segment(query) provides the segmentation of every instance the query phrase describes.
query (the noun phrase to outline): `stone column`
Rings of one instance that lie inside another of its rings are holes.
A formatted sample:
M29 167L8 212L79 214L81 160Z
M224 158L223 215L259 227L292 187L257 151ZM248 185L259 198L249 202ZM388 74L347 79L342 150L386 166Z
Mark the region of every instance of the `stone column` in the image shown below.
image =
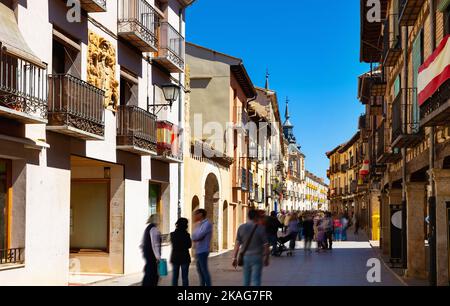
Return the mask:
M381 219L381 250L383 254L384 255L388 256L390 252L390 215L389 198L387 192L382 192L381 197L382 212Z
M450 170L445 169L433 169L432 173L434 178L436 190L436 243L437 265L437 286L449 286L449 259L448 248L449 244L448 237L448 219L447 204L450 203Z
M407 266L406 275L407 277L424 279L427 277L424 228L425 218L424 210L426 206L426 182L406 182L407 204Z

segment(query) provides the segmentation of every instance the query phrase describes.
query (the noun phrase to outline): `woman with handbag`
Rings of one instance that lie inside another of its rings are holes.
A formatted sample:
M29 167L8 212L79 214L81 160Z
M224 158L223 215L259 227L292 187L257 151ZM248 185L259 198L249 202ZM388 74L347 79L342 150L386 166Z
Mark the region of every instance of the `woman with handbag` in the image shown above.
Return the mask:
M249 210L248 217L249 221L245 224L241 225L238 230L234 253L233 262L232 264L236 269L238 265L243 267L243 282L244 286L261 286L262 270L264 266L269 266L269 258L270 250L266 232L263 226L259 225L259 216L257 210Z

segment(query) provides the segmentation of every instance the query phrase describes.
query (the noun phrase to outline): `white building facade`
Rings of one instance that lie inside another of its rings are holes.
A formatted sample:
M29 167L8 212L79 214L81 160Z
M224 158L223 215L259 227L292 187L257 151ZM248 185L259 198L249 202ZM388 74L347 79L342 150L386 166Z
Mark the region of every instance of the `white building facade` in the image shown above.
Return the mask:
M175 220L183 213L183 178L182 149L184 81L185 10L194 0L107 0L81 1L81 6L67 6L67 2L59 0L27 1L26 7L19 1L0 0L0 76L0 203L2 213L0 217L0 283L6 285L68 285L70 275L79 273L117 275L141 272L143 265L140 243L149 214L158 213L162 216L161 232L164 238L174 227ZM165 243L164 252L166 258L170 249Z

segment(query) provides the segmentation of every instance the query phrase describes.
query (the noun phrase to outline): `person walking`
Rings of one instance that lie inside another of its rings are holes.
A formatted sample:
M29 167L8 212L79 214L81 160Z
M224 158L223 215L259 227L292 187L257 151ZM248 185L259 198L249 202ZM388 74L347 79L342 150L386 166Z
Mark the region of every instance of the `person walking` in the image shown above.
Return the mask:
M312 241L314 237L314 222L312 216L308 214L303 222L303 226L304 246L304 250L310 252L311 252L311 247Z
M160 221L159 215L155 214L150 216L147 222L147 226L144 232L143 238L142 242L141 247L145 261L144 273L144 277L142 282L142 286L147 287L157 287L159 280L158 264L161 259L161 234L158 228Z
M349 220L348 222L348 217L344 214L341 219L342 233L342 238L341 236L342 241L347 241L347 232L348 226Z
M232 264L236 269L240 262L243 264L243 282L244 286L261 286L262 272L264 266L269 266L269 255L270 253L269 246L265 229L259 224L258 215L256 210L249 210L248 217L249 221L238 228Z
M327 212L325 213L324 222L324 226L325 234L324 245L325 249L332 250L333 242L333 221L331 213Z
M299 229L299 224L297 215L293 212L290 217L287 232L287 236L289 240L289 252L286 254L289 256L293 256L293 252L294 252Z
M213 230L212 225L207 219L207 211L203 209L199 209L194 212L194 222L196 222L195 228L192 234L192 240L194 243L196 258L197 269L199 276L200 282L200 286L211 286L211 279L208 267L208 259L210 251L210 244L212 237L212 232Z
M354 228L354 235L359 235L359 221L355 213L353 213L352 221Z
M339 218L335 216L334 221L333 219L334 231L334 240L337 241L341 241L341 236L342 226L340 218Z
M317 248L316 252L320 252L322 250L326 250L325 243L326 238L325 235L325 230L324 221L323 219L319 219L317 223L317 234L316 236Z
M189 269L191 261L189 250L192 246L191 238L188 232L188 220L185 218L180 218L176 224L176 230L170 234L170 238L172 246L171 263L173 268L172 281L172 286L178 286L179 274L181 269L182 279L182 283L184 287L189 287Z
M267 217L266 222L266 231L268 239L269 242L272 247L271 254L275 256L277 249L277 245L278 233L279 229L283 227L283 226L280 222L276 216L276 214L273 210L270 215L270 216Z

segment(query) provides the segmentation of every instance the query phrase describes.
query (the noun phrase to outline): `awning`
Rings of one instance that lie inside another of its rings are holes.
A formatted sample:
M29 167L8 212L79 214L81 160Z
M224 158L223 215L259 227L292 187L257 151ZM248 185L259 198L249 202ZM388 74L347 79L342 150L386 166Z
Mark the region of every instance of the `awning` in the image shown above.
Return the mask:
M418 95L419 105L421 105L429 99L450 77L450 35L447 35L437 48L419 69L418 80Z
M19 28L13 11L8 7L1 3L0 4L0 47L6 49L6 52L30 62L42 68L46 68L46 66L32 51L26 43L21 33Z
M447 9L450 4L450 0L441 0L441 1L438 6L438 10L442 12L443 12Z

